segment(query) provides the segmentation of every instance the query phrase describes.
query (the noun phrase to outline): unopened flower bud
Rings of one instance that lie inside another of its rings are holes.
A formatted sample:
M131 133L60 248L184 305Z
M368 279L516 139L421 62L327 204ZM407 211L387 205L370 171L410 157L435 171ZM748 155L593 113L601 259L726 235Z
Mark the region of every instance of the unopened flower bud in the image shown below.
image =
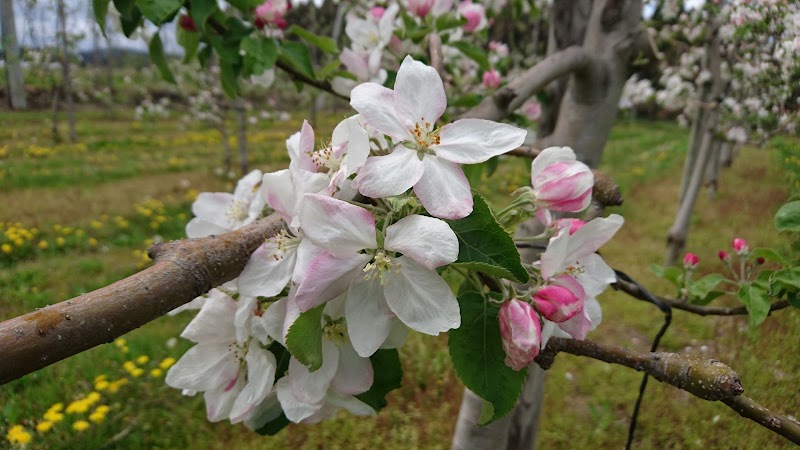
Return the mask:
M718 256L721 261L726 262L730 261L730 256L727 251L721 250L718 252Z
M532 175L532 183L535 202L538 206L554 211L569 212L578 212L588 207L591 200L592 189L594 182L594 177L589 167L575 159L556 161L546 166L539 172ZM562 148L552 147L541 152L561 152Z
M501 77L499 73L496 69L492 69L489 71L484 72L482 79L482 83L485 88L490 89L494 89L499 87L501 81Z
M381 19L383 16L385 12L385 8L380 6L375 6L370 9L370 15L375 19Z
M537 314L529 304L513 298L502 305L498 316L503 348L506 354L505 364L513 369L518 371L528 366L539 354L541 341L541 326Z
M569 230L569 235L572 235L586 224L586 222L579 219L569 218L565 218L563 219L559 219L554 222L552 226L554 229L559 230L566 228Z
M193 32L197 31L195 23L192 17L188 15L182 15L179 19L179 24L180 28L186 31Z
M744 255L749 253L749 247L747 241L741 238L735 238L733 241L732 246L738 255Z
M686 253L683 259L683 263L685 268L687 269L691 269L695 267L699 262L699 260L698 256L690 252Z
M532 298L536 308L544 318L553 322L560 323L570 319L581 310L583 304L582 299L577 296L571 291L565 287L556 285L549 285L543 287L536 291Z
M765 258L761 257L758 257L756 260L756 264L759 265L761 265L765 263Z

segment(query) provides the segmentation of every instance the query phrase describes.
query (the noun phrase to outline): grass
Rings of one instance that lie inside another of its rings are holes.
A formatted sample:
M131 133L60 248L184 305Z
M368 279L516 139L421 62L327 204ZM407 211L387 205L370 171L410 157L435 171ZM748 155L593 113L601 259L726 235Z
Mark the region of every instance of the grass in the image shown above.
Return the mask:
M71 242L59 248L15 250L0 263L0 320L97 288L134 272L143 262L141 253L156 234L165 239L180 238L194 191L230 189L230 182L212 175L222 154L213 134L197 128L181 131L176 120L136 127L125 117L87 111L79 117L79 131L86 150L48 144L40 131L47 118L44 114L0 114L0 138L9 150L1 160L0 197L0 222L19 222L27 230L37 229L34 245L41 239L53 244L67 226ZM174 339L190 319L190 314L161 318L125 336L125 343L103 345L0 387L0 440L12 424L23 424L40 448L398 448L449 448L463 388L450 367L445 337L431 338L413 334L401 352L405 372L403 387L389 395L389 406L373 419L354 418L343 414L318 426L292 425L274 437L261 437L240 426L207 423L201 397L185 398L149 373L166 357L177 357L188 348L187 342ZM687 132L669 123L623 122L614 127L602 169L621 185L626 204L614 210L627 218L624 228L602 252L611 265L624 270L658 294L670 294L669 286L649 273L648 265L662 262L666 232L674 210ZM796 393L800 361L795 355L800 318L795 310L778 312L756 331L748 330L745 318L701 318L677 311L662 349L717 357L737 370L749 395L777 411L798 416L800 401ZM722 270L716 259L716 249L728 247L733 236L746 237L753 246L790 247L771 225L772 216L799 178L800 166L782 164L798 154L796 141L782 140L773 148L744 150L733 167L723 172L717 199L700 198L687 248L701 256L701 271ZM637 372L577 357L560 356L549 373L538 443L541 448L621 448L641 377ZM737 415L722 404L701 401L671 387L651 381L639 420L636 448L782 448L787 442ZM601 298L605 319L590 338L646 350L662 319L656 308L610 291ZM77 419L87 420L88 413L68 415L47 434L33 431L45 411L57 402L69 403L97 389L96 376L129 380L115 393L99 389L100 403L111 408L104 420L79 433L70 427ZM260 168L275 169L286 163L283 140L300 126L297 120L264 128L251 127L254 159ZM528 162L511 158L477 188L499 203L528 177ZM33 144L54 150L44 157L24 152ZM169 167L174 156L187 161L181 168ZM320 128L330 130L335 120L325 117ZM141 373L123 368L129 360ZM154 230L153 217L166 217ZM81 241L74 237L77 229L85 231ZM87 244L90 236L99 242L93 247ZM137 363L139 356L148 356L149 362Z

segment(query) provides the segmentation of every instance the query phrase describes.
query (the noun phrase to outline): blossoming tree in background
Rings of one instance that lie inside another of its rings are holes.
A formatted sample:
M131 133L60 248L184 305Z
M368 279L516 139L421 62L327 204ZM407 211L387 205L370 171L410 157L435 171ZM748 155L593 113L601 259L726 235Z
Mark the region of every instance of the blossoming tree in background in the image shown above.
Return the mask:
M16 340L15 335L36 332L25 316L0 324L0 350L16 365L0 369L3 382L100 343L193 300L200 310L181 335L196 344L168 371L167 383L189 395L203 394L209 420L229 420L272 435L291 422L316 423L343 409L355 415L375 415L386 403L385 394L398 387L403 376L398 352L409 330L433 336L447 331L450 358L466 391L454 442L455 448L530 448L540 403L542 372L561 351L634 367L704 399L718 401L799 443L800 424L775 414L765 423L758 404L744 396L736 373L722 363L669 354L647 354L584 340L603 316L596 297L611 284L638 298L652 301L652 296L622 273L612 270L596 252L624 225L620 215L602 216L602 206L614 204L613 195L596 188L591 167L598 165L642 36L640 1L555 1L548 10L539 2L484 2L437 0L352 4L345 27L349 46L292 24L289 3L284 0L218 2L203 0L114 1L126 35L148 22L160 27L178 20L185 51L203 65L216 58L222 87L231 98L241 95L240 80L270 72L348 99L353 111L329 136L318 137L308 122L286 141L290 166L272 173L250 172L240 181L234 194L208 192L197 197L186 233L194 239L155 246L150 250L156 265L120 283L34 313L52 318L58 333L40 332L42 340ZM780 269L758 271L759 259L742 242L734 243L740 264L736 294L756 324L771 311L797 302L800 273L774 252L769 254ZM496 158L507 153L532 158L530 187L521 187L508 207L497 211L470 188L478 173L491 172ZM704 305L726 292L716 289L722 278L691 280L697 259L687 255L682 269L664 274L680 287L674 307ZM522 39L513 25L505 36L490 24L526 18L536 21L535 33L548 36L546 46ZM173 77L158 32L150 39L150 54L166 78ZM87 316L115 325L88 336L78 325ZM538 120L543 122L536 137L505 119L527 127ZM110 2L94 1L97 17L105 19ZM788 208L782 223L791 230L798 211ZM519 59L512 53L524 47L532 52ZM540 27L547 13L548 29Z

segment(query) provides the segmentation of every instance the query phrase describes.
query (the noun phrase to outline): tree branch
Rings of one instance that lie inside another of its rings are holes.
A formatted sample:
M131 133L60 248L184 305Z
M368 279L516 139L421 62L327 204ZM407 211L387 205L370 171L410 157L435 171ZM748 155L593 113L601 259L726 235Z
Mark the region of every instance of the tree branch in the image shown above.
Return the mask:
M0 385L47 366L58 361L114 339L159 317L239 275L254 250L283 227L283 222L276 214L225 235L161 243L151 247L148 253L155 263L146 269L108 286L0 323L0 350L4 363L0 365Z
M726 365L714 359L707 359L694 356L663 352L645 353L617 346L595 342L553 337L535 360L544 370L550 368L555 357L559 352L588 357L613 364L618 364L648 373L656 379L679 388L705 400L723 402L742 416L748 418L795 443L800 445L800 424L780 415L774 414L748 397L740 396L744 391L737 373Z
M498 90L493 96L485 98L481 103L465 113L461 117L479 118L489 120L499 121L518 108L537 91L543 88L548 84L558 78L573 72L587 69L592 63L592 59L581 46L571 46L548 56L504 87Z
M745 306L735 307L719 307L695 305L678 299L673 299L661 297L656 297L661 301L673 308L703 316L713 316L711 315L721 316L747 315L748 312ZM646 300L639 286L618 278L612 287L633 297L642 300ZM770 313L790 306L788 300L782 299L771 304Z

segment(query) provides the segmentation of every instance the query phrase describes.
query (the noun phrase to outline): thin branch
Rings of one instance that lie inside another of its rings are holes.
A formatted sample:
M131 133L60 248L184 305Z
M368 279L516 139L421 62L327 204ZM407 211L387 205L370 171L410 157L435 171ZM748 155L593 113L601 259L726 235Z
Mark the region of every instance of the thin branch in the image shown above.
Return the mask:
M695 356L661 352L657 353L645 353L617 346L595 342L553 337L549 340L547 345L535 361L544 369L551 367L555 357L559 352L588 357L613 364L618 364L640 371L644 371L656 379L684 390L702 399L723 402L744 417L748 418L795 443L800 445L800 424L780 415L774 414L748 397L740 396L744 391L736 372L726 365L716 360L702 358Z
M748 315L748 312L745 306L735 307L719 307L695 305L682 300L661 297L657 297L659 300L673 308L703 316L711 316L713 315L720 316ZM618 278L616 282L611 286L615 289L621 291L633 297L641 300L645 300L639 286ZM770 313L790 306L789 302L785 298L772 303L770 309Z
M504 87L498 90L493 96L485 98L481 103L465 113L461 117L479 118L489 120L499 121L518 108L529 98L548 84L558 78L571 73L584 70L591 66L592 60L588 53L580 46L571 46L548 56Z
M0 385L96 346L108 342L159 317L239 275L254 250L283 227L283 221L276 215L272 215L236 231L223 235L161 243L150 248L149 255L156 262L146 269L108 286L0 323L0 353L4 362L0 366Z
M446 79L446 73L444 67L444 60L442 52L442 44L440 36L436 33L431 33L428 37L428 48L430 64L432 67L436 69L443 81Z

